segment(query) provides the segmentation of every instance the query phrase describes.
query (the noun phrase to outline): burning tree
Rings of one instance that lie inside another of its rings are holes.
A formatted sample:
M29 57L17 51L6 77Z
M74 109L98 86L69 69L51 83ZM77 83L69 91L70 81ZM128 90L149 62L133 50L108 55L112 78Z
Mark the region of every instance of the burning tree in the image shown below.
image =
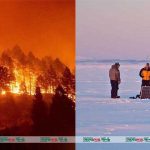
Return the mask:
M55 89L55 88L58 84L58 80L57 75L55 69L51 66L50 65L49 69L44 72L43 75L39 75L37 79L37 84L41 86L41 88L43 88L47 94L48 90L50 93L54 93Z
M27 94L27 89L26 85L24 81L22 81L20 85L20 89L19 89L21 93L26 94Z
M56 87L58 82L57 77L57 76L56 72L52 66L50 66L50 67L47 71L45 75L46 79L46 80L48 83L50 87L50 92L53 93L55 89L55 87Z
M5 92L10 90L10 85L11 81L14 81L15 79L14 74L10 73L7 67L1 66L0 67L0 90L2 94L2 91L6 91Z
M49 84L48 83L43 75L39 75L37 78L37 83L36 84L42 88L43 90L44 88L45 93L47 93Z

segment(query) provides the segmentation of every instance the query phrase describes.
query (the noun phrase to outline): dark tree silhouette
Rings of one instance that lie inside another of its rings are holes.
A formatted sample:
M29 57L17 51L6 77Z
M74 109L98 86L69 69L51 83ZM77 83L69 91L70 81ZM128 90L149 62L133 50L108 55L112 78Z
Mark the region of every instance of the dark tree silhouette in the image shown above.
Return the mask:
M62 84L67 94L69 94L70 92L70 94L74 92L75 90L75 76L73 75L72 74L69 68L67 67L66 67L63 74L62 79Z
M14 63L11 57L4 51L3 51L1 55L1 64L4 66L8 67L9 69L13 69L14 68L14 64L12 63Z
M57 58L53 61L52 66L55 70L58 76L61 76L64 71L66 66L60 61L61 60Z
M20 47L21 46L15 45L11 51L10 52L11 57L16 59L18 62L19 63L23 66L22 67L26 66L27 60L26 61L26 56Z
M72 96L72 97L75 101L75 76L76 75L72 74L71 79L71 88L70 92Z
M36 57L34 55L30 50L26 57L27 63L27 67L33 72L38 72L40 68L40 60Z
M73 136L75 133L75 103L65 95L65 92L63 88L59 85L56 90L56 92L52 99L52 103L50 109L50 120L51 134L54 135L60 135L60 136L64 135Z
M32 113L33 127L33 135L46 135L47 133L47 120L48 114L47 107L44 101L43 102L43 97L40 90L40 87L36 87L35 99L33 101Z
M43 75L39 75L37 78L37 85L38 85L43 89L44 89L47 94L49 87L52 92L56 91L55 90L55 88L58 84L58 80L56 72L52 66L50 66L50 67Z
M48 71L47 70L51 65L53 61L51 57L49 56L44 56L46 57L42 58L41 63L41 70L44 72Z
M56 72L52 66L50 66L50 67L47 71L45 75L47 83L49 84L51 90L54 92L55 88L56 87L58 83L57 76Z

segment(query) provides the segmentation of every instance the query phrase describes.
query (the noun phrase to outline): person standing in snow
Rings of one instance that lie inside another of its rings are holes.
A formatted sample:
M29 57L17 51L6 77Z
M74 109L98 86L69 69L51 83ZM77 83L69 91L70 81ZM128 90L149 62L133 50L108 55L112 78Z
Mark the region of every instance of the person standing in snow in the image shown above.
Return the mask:
M118 93L119 85L121 82L120 75L120 71L119 70L120 64L118 63L114 63L116 64L112 65L109 71L109 76L112 89L111 90L111 98L120 98L120 96L118 96Z
M140 86L150 86L150 67L149 63L147 63L144 68L141 69L139 75L142 79L142 85Z

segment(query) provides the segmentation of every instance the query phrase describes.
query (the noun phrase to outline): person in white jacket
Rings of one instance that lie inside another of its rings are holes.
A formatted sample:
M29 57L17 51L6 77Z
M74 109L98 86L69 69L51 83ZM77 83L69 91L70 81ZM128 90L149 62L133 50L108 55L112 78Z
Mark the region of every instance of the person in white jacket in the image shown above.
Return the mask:
M111 98L120 98L120 96L118 96L118 93L119 85L121 82L120 75L120 71L119 70L120 64L118 63L114 63L116 64L112 65L109 71L109 76L112 89L111 90Z

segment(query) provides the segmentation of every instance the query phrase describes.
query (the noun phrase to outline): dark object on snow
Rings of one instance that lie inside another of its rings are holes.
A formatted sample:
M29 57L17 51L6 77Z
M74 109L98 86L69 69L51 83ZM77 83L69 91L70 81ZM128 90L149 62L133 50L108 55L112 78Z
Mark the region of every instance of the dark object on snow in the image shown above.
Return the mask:
M135 99L140 98L140 95L139 94L134 97L135 96L132 97L128 97L131 99Z
M135 96L137 97L135 98L140 98L140 94L139 94Z
M142 86L141 90L141 94L140 98L143 99L150 99L150 86Z
M128 97L131 99L136 99L136 97Z

